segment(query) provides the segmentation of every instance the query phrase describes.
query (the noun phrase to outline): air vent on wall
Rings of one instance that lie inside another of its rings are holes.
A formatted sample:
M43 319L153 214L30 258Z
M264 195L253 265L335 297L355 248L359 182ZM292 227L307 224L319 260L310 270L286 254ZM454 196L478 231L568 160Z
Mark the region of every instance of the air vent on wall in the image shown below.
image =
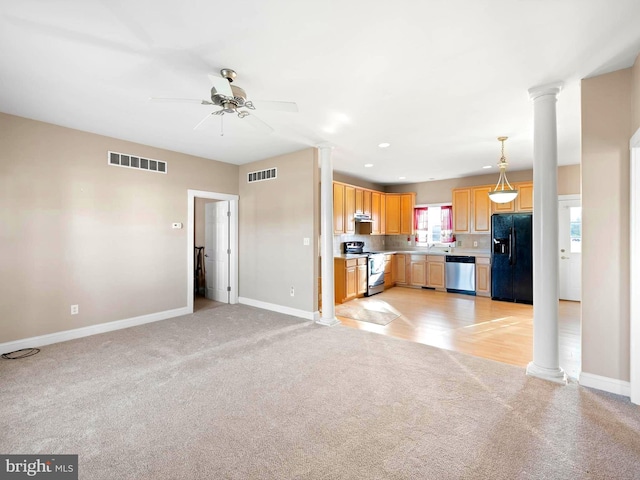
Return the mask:
M277 168L269 168L261 171L251 172L247 174L247 179L248 183L259 182L257 181L274 180L277 176Z
M133 155L120 153L116 152L108 151L108 164L112 166L117 166L150 171L158 173L167 173L167 162L158 160L150 159Z

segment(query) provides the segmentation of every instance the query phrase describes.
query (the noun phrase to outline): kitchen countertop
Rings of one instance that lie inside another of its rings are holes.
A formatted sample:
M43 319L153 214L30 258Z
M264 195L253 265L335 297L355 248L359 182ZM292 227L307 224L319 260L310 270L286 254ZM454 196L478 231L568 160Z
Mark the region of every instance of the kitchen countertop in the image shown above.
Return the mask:
M453 248L453 252L445 252L441 250L435 250L431 251L425 250L379 250L375 253L394 254L428 255L438 256L451 255L463 255L468 256L483 257L487 258L491 256L490 251L486 250ZM367 257L366 253L361 254L342 254L334 255L334 258L338 258L349 259Z

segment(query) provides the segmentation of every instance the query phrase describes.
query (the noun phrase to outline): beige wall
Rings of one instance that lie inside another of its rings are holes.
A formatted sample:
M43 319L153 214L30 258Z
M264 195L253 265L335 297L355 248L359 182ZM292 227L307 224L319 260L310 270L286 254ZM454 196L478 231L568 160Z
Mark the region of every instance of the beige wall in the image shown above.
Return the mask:
M631 122L632 114L632 69L626 69L582 81L582 179L583 233L582 372L589 373L629 382L630 343L629 326L629 141L632 134Z
M309 148L301 151L264 160L241 166L239 178L239 223L240 257L239 276L241 297L309 312L317 311L317 273L318 243L317 239L319 210L317 201L318 191L318 163L316 149ZM277 179L248 184L246 180L247 172L277 167ZM310 246L303 245L303 238L310 238ZM295 297L289 296L292 285L295 291Z
M451 201L451 190L455 188L483 185L495 185L499 175L495 172L490 174L435 181L397 185L390 185L384 190L389 193L416 192L416 204L446 203ZM558 194L580 194L580 165L571 165L558 167ZM532 169L521 171L507 171L508 180L512 182L531 181L533 177Z
M186 306L187 274L186 263L187 231L170 228L173 221L187 225L187 188L234 194L238 194L238 166L226 164L4 114L0 114L0 170L1 262L0 343L40 335L174 309ZM116 167L107 165L107 150L136 154L169 162L167 175ZM70 304L79 304L79 315L70 316Z
M356 186L377 191L384 192L384 186L374 183L336 171L333 171L333 180L339 182L345 183Z

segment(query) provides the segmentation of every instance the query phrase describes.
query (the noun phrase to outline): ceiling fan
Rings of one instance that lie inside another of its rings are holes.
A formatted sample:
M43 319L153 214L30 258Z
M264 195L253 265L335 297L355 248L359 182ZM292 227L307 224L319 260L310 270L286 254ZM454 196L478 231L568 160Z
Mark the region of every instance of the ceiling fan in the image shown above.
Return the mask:
M235 71L224 67L220 72L220 77L209 73L212 84L210 100L189 99L181 98L165 98L151 97L150 101L161 101L191 103L196 103L221 107L222 108L210 113L199 122L193 129L197 129L213 116L222 116L226 114L236 114L239 118L244 119L255 128L266 133L271 133L274 129L249 111L259 109L298 113L297 103L293 102L271 101L255 101L248 100L245 90L238 86L232 84L237 76Z

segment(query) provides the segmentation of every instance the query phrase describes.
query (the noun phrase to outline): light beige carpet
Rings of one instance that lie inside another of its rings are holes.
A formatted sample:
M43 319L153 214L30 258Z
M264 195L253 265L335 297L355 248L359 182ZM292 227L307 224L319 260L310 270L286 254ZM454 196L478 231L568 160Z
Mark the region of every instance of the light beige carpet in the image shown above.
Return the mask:
M400 314L393 310L386 302L369 300L365 303L357 299L335 306L335 315L376 324L383 326L400 317Z
M572 385L562 386L525 376L524 369L341 326L331 328L245 306L223 306L191 315L41 348L40 354L22 360L0 361L0 451L9 454L44 453L79 454L81 480L111 479L359 479L638 479L640 451L640 409L625 398Z

